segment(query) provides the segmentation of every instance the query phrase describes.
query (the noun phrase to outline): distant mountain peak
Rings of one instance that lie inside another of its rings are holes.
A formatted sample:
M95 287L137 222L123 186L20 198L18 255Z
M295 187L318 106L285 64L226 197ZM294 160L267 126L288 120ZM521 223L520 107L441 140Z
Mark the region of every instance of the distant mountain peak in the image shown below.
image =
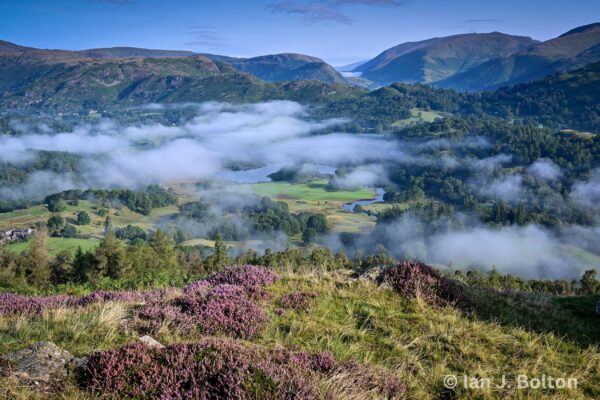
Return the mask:
M600 31L600 22L590 24L581 26L573 29L559 36L559 38L567 36L574 34L589 32L597 30Z

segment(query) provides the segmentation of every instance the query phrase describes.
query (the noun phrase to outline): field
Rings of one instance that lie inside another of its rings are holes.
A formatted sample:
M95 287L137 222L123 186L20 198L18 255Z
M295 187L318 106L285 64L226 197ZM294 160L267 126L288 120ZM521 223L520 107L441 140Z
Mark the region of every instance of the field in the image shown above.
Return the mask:
M405 127L419 123L426 122L432 122L439 118L443 117L444 113L435 111L429 111L423 110L416 108L410 109L411 115L409 118L397 121L392 124L392 127L400 128Z
M354 201L374 198L376 194L374 189L363 188L355 191L327 191L327 180L315 180L307 183L293 184L285 182L274 182L242 185L258 195L271 197L273 200L287 202L291 212L313 212L326 214L334 232L364 232L373 229L375 224L374 217L345 211L340 206ZM68 205L64 211L57 213L52 213L43 205L34 206L27 209L0 214L0 229L33 227L37 224L45 224L51 215L60 215L69 223L75 225L79 237L75 239L50 238L48 245L51 254L56 254L63 250L76 251L80 245L84 250L94 247L104 235L105 216L100 216L96 206L91 202L82 200L76 205ZM133 212L126 207L110 208L109 214L113 227L118 228L133 225L148 231L152 230L161 219L178 213L177 205L155 209L147 216ZM179 184L176 189L180 204L194 200L197 196L188 184ZM91 216L91 223L83 226L76 225L77 214L81 211L85 211ZM184 242L184 245L203 245L212 247L214 242L205 238L198 238ZM247 242L227 242L229 247L246 247L250 244L257 245L261 242L251 241ZM27 242L11 244L11 248L20 252L29 246ZM367 208L378 209L384 205L372 205ZM291 238L299 242L300 238Z
M74 254L79 247L84 251L92 250L94 248L98 245L99 239L64 238L56 238L52 237L48 239L47 246L48 252L52 255L56 255L63 251L68 251ZM9 248L18 253L25 251L29 247L29 242L10 243Z
M75 253L80 246L84 250L89 250L96 246L104 235L105 216L99 216L96 208L90 201L79 201L78 205L68 205L64 212L52 213L44 206L40 205L24 210L19 210L7 213L0 213L0 229L35 227L36 224L45 224L51 215L60 215L69 223L75 225L79 238L66 238L52 237L48 239L48 250L50 254L55 255L65 250ZM178 212L176 205L155 209L147 216L136 213L124 207L110 209L109 214L113 227L120 228L129 225L138 226L146 231L152 229L157 221L161 218ZM91 219L91 223L87 225L76 225L77 214L81 211L86 211ZM9 247L17 252L22 252L29 246L29 242L10 243Z
M76 205L68 205L64 211L56 213L49 212L45 206L34 206L25 210L19 210L7 213L0 213L0 229L33 227L36 223L45 223L51 215L61 215L69 224L75 224L78 212L85 211L91 216L91 224L80 226L76 226L80 236L99 239L103 236L105 217L98 215L96 207L91 202L82 200ZM109 213L113 227L123 227L130 224L138 226L145 230L151 229L156 221L160 218L177 212L177 206L170 206L161 208L153 209L150 215L146 216L136 213L124 207L110 209Z
M287 202L291 212L300 212L305 211L325 213L332 226L333 230L337 232L363 232L373 229L375 223L373 219L366 215L347 212L340 208L344 204L359 200L375 198L375 190L365 188L354 191L327 191L327 180L316 180L307 183L297 184L292 184L285 182L272 182L249 185L250 189L259 195L268 196L275 200Z

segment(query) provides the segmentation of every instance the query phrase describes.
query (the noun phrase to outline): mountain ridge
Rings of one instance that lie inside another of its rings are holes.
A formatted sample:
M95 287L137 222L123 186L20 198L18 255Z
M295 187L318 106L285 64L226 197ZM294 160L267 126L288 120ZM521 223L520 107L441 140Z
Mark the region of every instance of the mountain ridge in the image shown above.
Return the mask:
M600 23L575 28L555 38L534 45L506 57L501 57L490 60L471 69L435 83L438 87L470 91L491 90L504 86L540 79L548 75L580 68L600 60Z
M499 56L511 54L518 50L524 49L537 42L529 37L510 35L498 32L478 33L461 34L444 37L437 37L415 42L406 42L386 50L374 58L357 67L352 71L362 73L362 77L381 84L389 84L397 81L408 83L432 83L443 79Z
M25 57L33 61L46 62L50 63L83 61L90 60L124 60L132 58L170 58L205 57L210 60L228 64L242 72L249 73L263 80L273 82L289 80L318 80L334 83L346 83L345 79L335 69L320 58L296 53L286 53L272 54L248 58L232 57L228 56L179 50L171 50L149 49L133 47L118 47L96 48L75 51L47 49L38 49L0 40L0 56L16 56Z

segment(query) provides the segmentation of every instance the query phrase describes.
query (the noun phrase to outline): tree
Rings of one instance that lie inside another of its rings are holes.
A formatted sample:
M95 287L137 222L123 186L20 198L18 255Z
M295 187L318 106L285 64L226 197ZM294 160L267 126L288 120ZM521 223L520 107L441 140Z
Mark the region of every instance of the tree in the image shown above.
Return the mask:
M580 281L582 292L585 294L595 294L600 292L600 282L596 278L597 273L595 269L591 269L584 272L584 273Z
M68 224L67 223L61 231L61 235L65 238L73 238L77 236L77 230L74 225Z
M312 243L316 240L317 235L317 231L313 228L308 228L306 229L305 229L302 235L302 240L305 245L308 245Z
M130 244L143 243L146 239L146 235L145 231L141 228L137 226L132 225L128 225L124 228L120 228L115 231L117 238L128 241Z
M177 254L175 250L175 244L172 238L159 229L152 236L149 241L149 245L156 253L161 262L163 269L174 271L178 268L177 258Z
M89 215L86 211L80 211L77 215L77 225L86 225L90 224L91 220L90 216Z
M89 280L92 276L94 272L95 258L93 252L83 252L80 246L78 248L73 261L73 275L74 279L78 282L85 282Z
M24 254L20 261L20 270L26 278L27 282L32 285L38 287L45 287L49 285L51 276L50 267L50 259L47 250L47 232L43 229L39 229L34 236L32 240L29 248Z
M50 233L57 233L61 231L65 225L65 220L62 216L58 215L52 215L54 216L49 217L47 221L47 227Z
M50 277L52 284L62 284L70 282L72 280L73 268L73 258L69 250L64 250L55 257L50 264Z
M113 228L112 221L110 216L107 216L105 220L104 227L104 234L105 236L113 232Z
M66 209L66 205L65 201L61 198L52 197L52 198L48 200L48 204L47 204L49 212L61 212L65 210Z
M94 268L94 277L96 278L109 277L113 279L117 279L125 275L127 268L126 257L125 250L121 241L117 239L113 232L109 232L100 243L94 254L94 259L95 263Z
M215 239L214 250L212 254L207 258L206 262L207 266L211 269L211 272L216 272L221 271L231 264L231 261L228 255L227 251L227 247L220 234L221 233L217 233Z

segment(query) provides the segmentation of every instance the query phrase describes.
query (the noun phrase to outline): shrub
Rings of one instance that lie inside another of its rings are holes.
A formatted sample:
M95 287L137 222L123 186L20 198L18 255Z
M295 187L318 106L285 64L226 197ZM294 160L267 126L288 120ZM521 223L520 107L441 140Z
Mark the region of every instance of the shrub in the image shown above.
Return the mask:
M9 293L0 293L0 315L25 314L36 314L48 309L68 307L72 306L76 301L77 297L67 295L45 296L35 297Z
M90 224L91 220L90 216L89 215L86 211L80 211L77 215L77 225L86 225Z
M384 280L391 285L394 290L402 296L408 298L420 298L431 304L441 305L450 304L454 304L463 298L463 289L459 283L442 276L431 267L420 262L406 261L401 261L398 265L387 270L384 276Z
M62 230L61 231L61 235L65 238L73 238L77 236L77 230L74 226L70 224L66 224Z
M212 286L211 284L204 280L199 280L201 281L196 281L189 284L185 286L183 290L185 295L191 295L200 292L204 293L205 292L209 290Z

